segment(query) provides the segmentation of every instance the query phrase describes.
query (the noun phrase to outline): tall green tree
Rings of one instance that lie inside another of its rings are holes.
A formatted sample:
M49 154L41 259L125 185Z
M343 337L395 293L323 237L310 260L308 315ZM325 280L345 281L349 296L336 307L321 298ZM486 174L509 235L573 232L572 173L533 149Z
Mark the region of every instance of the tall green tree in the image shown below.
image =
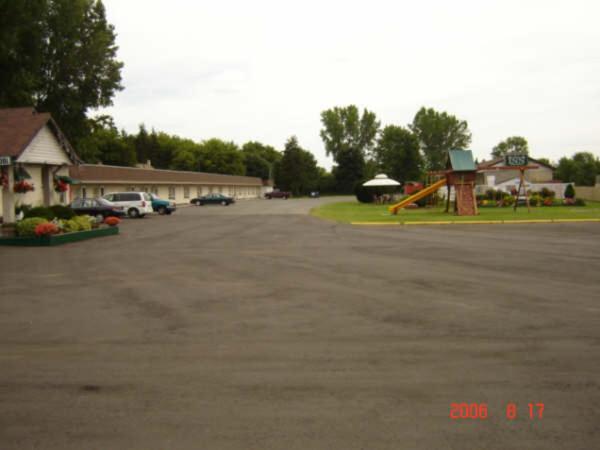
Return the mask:
M265 179L273 178L275 165L281 161L282 157L282 153L278 151L273 147L254 141L246 142L242 147L242 151L244 155L246 170L246 175L258 177Z
M355 104L344 107L337 107L323 111L321 115L322 129L320 134L325 146L327 155L332 155L336 165L334 173L338 190L345 193L351 193L355 183L361 180L364 176L365 158L371 156L380 123L373 112L364 109L361 115Z
M43 65L48 29L46 20L48 9L48 0L0 0L0 107L31 106L35 104L35 93L41 89L41 70Z
M76 148L79 141L91 132L87 115L90 109L110 106L115 93L122 89L121 80L122 63L117 60L114 27L107 22L104 5L101 0L0 0L0 41L0 106L9 107L34 105L38 110L50 112Z
M313 154L299 146L297 138L293 136L286 142L285 147L278 171L277 186L281 189L291 191L293 195L299 195L306 194L318 187L320 172Z
M428 170L443 170L448 151L452 149L463 149L469 146L471 139L471 134L469 130L467 121L461 120L445 112L439 112L431 108L427 108L423 107L418 111L409 127L419 140L425 161L425 168Z
M88 125L90 129L90 133L80 140L78 148L79 154L82 159L89 163L96 163L101 162L108 165L127 166L133 166L137 163L135 148L132 139L123 131L119 132L110 116L101 116L88 120Z
M562 157L559 161L556 173L557 178L564 182L571 182L581 186L591 186L595 185L596 178L600 173L600 160L593 154L589 152L579 152L574 154L572 158L566 157Z
M421 178L423 167L423 160L419 150L419 140L410 130L399 126L389 125L384 128L381 133L376 147L374 153L379 169L392 178L402 182L417 180Z
M495 146L492 150L491 155L495 158L502 157L508 154L521 154L528 155L529 153L528 141L524 137L518 136L512 136L502 141Z
M199 150L198 166L197 170L209 172L233 175L245 175L244 156L235 143L231 142L227 142L214 138L201 142Z

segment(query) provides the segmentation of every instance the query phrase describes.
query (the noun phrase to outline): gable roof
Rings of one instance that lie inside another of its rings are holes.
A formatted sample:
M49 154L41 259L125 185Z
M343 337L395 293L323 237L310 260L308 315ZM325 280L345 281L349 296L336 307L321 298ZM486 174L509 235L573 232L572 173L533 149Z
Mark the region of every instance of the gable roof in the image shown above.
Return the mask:
M489 161L483 161L477 165L478 170L484 170L487 168L493 167L498 164L504 163L504 157L499 157L493 159ZM555 167L542 162L533 158L529 157L529 161L534 163L540 166L548 168L555 171Z
M473 156L471 150L454 149L448 151L448 162L451 168L455 171L475 171L476 169L473 159Z
M58 141L69 157L74 162L80 162L80 160L60 130L58 126L49 113L38 113L34 108L29 107L15 108L0 109L0 156L9 156L17 159L32 141L42 127L47 125L55 135Z
M261 178L252 177L188 171L180 171L104 165L82 164L77 166L71 166L69 170L70 177L74 178L84 183L101 183L144 184L197 184L263 186Z

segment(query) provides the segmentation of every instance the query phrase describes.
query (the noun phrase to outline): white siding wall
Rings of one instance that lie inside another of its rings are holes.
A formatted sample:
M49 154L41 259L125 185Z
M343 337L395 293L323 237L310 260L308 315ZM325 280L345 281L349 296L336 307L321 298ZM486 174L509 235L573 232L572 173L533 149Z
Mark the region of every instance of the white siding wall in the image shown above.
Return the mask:
M104 189L104 194L115 192L124 192L134 190L152 193L156 193L160 198L173 200L178 204L189 204L191 199L198 197L199 195L205 195L211 192L215 193L219 192L229 196L234 196L239 199L259 198L261 195L261 188L252 186L227 186L205 185L176 185L178 184L168 185L164 184L158 185L146 184L114 185L110 184L102 185L96 183L92 184L74 185L72 199L83 196L82 192L84 187L88 198L99 196L102 186ZM169 191L172 186L175 192L175 198L169 197ZM185 198L185 187L189 187L189 198Z
M70 164L67 154L59 144L55 136L47 126L44 126L36 135L30 144L16 162L60 165L64 164L66 165Z
M42 171L42 165L32 165L26 164L24 167L32 178L28 180L34 184L34 191L23 194L14 193L15 206L24 205L39 206L43 206ZM54 191L53 184L51 184L50 204L52 205L61 203L61 194ZM57 175L68 176L68 168L62 168L57 173ZM69 203L69 195L67 190L64 196L64 203ZM0 214L2 210L2 197L0 194ZM55 170L55 168L50 168L50 170Z

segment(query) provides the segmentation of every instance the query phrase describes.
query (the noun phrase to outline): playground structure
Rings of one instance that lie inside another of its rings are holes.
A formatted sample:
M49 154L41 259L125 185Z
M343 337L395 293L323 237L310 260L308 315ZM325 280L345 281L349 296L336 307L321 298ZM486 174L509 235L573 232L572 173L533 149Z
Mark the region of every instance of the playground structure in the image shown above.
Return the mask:
M458 215L470 216L478 214L476 200L474 190L477 170L474 163L471 150L449 150L446 165L446 170L431 172L429 174L435 176L443 176L440 180L412 195L389 208L390 213L397 214L400 209L423 198L436 192L445 185L448 187L446 212L449 212L450 190L454 186L455 192L454 213Z

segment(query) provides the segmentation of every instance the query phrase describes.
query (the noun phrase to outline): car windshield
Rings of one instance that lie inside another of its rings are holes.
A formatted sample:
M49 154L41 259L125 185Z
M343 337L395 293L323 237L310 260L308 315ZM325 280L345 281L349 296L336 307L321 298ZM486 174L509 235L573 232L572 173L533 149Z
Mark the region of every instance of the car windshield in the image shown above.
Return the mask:
M111 202L104 198L101 197L96 199L98 203L102 206L112 206L112 202Z

